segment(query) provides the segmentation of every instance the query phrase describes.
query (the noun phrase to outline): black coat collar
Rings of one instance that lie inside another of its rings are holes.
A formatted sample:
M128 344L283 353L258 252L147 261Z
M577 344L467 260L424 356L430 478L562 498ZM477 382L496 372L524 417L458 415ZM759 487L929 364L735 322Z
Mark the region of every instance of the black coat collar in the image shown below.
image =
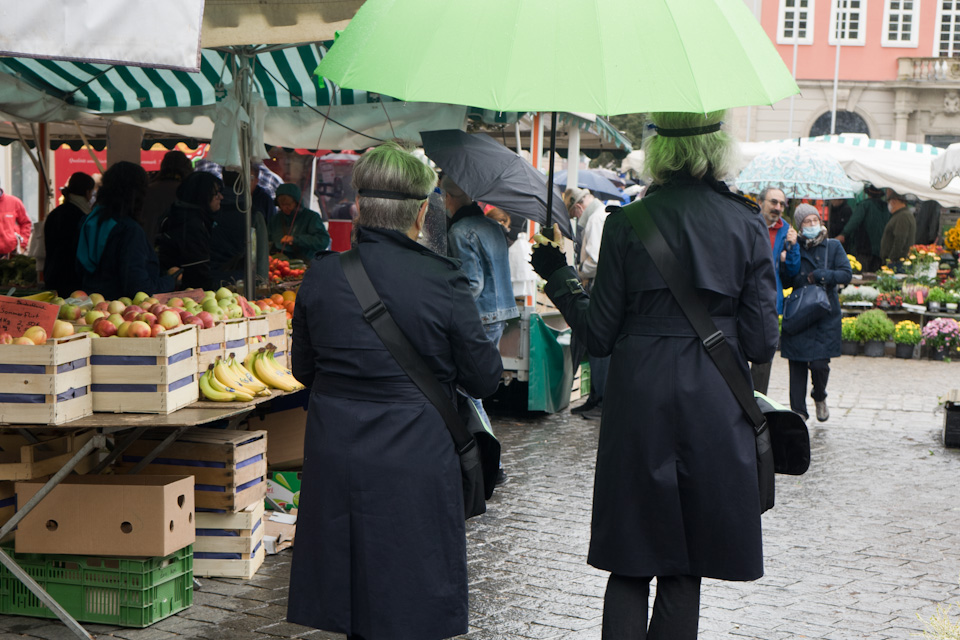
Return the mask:
M716 192L724 196L732 199L759 213L759 205L754 201L732 192L724 182L706 176L700 179L695 178L688 173L680 172L672 175L667 182L660 184L653 184L647 189L646 196L661 189L671 187L678 187L697 185L706 185Z

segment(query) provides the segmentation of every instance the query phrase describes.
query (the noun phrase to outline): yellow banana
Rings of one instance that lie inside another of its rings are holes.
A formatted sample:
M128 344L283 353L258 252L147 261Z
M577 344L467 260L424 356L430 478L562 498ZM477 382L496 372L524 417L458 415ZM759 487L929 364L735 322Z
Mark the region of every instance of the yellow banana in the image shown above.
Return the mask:
M255 375L254 370L253 361L257 354L257 349L251 349L248 353L244 359L242 363L245 369L252 374Z
M258 392L265 390L267 386L257 379L235 358L234 354L230 354L227 365L240 381L240 382L253 391Z
M236 399L236 394L231 392L219 391L215 389L211 386L211 381L213 377L212 367L208 367L207 371L200 377L199 383L199 387L202 394L207 400L222 402L232 401Z
M252 397L257 392L250 388L237 378L233 371L227 366L226 361L222 358L218 358L214 364L213 375L222 384L235 390L246 394Z
M38 301L47 302L53 299L57 295L56 291L50 290L52 291L45 291L34 294L27 296L22 297L21 299Z
M261 357L266 359L269 365L275 369L281 377L289 383L294 385L298 389L304 386L293 376L292 371L279 363L275 358L275 348L268 348L265 354Z
M254 364L258 378L265 383L274 388L286 391L292 391L296 388L294 384L286 379L275 369L271 366L265 356L265 349L260 348L257 356L254 360Z

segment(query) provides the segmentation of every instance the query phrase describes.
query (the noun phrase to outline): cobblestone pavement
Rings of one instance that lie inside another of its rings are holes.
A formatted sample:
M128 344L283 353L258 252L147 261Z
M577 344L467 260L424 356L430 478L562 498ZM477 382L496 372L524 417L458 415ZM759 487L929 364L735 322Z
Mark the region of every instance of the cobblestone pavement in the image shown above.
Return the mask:
M960 385L960 364L847 357L834 361L829 388L830 421L810 424L814 463L805 477L778 476L777 507L763 516L766 576L753 583L704 581L700 639L908 639L917 635L939 604L960 600L960 544L960 450L945 450L941 443L942 414L937 412L938 396ZM499 418L495 424L505 446L504 461L510 481L499 489L486 515L468 523L471 606L471 640L568 638L598 640L606 575L586 565L597 423L564 413L540 419ZM284 622L290 557L287 552L269 559L253 580L203 580L192 608L141 631L89 624L98 637L149 640L192 638L243 640L278 638L343 639L337 636ZM0 640L26 637L52 640L74 637L58 622L0 615ZM787 398L787 366L778 358L771 377L771 397Z

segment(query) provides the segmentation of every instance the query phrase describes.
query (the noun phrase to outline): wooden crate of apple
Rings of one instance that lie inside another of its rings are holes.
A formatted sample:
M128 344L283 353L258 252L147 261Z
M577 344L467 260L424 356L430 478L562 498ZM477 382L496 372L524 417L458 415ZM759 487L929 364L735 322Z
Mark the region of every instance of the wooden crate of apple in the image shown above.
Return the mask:
M52 337L48 338L46 330L38 325L26 329L22 336L14 337L8 333L0 334L0 406L0 424L38 424L59 425L92 414L92 392L91 341L88 336L74 333L72 325L58 319L54 324Z

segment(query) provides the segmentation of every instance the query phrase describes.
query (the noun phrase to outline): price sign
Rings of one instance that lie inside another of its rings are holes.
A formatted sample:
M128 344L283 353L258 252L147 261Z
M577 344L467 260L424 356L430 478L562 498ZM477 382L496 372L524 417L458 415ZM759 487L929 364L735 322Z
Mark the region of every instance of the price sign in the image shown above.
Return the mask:
M0 331L9 333L14 337L21 337L25 330L31 326L38 325L44 328L48 335L52 334L54 323L57 318L60 309L59 305L7 296L0 296Z

